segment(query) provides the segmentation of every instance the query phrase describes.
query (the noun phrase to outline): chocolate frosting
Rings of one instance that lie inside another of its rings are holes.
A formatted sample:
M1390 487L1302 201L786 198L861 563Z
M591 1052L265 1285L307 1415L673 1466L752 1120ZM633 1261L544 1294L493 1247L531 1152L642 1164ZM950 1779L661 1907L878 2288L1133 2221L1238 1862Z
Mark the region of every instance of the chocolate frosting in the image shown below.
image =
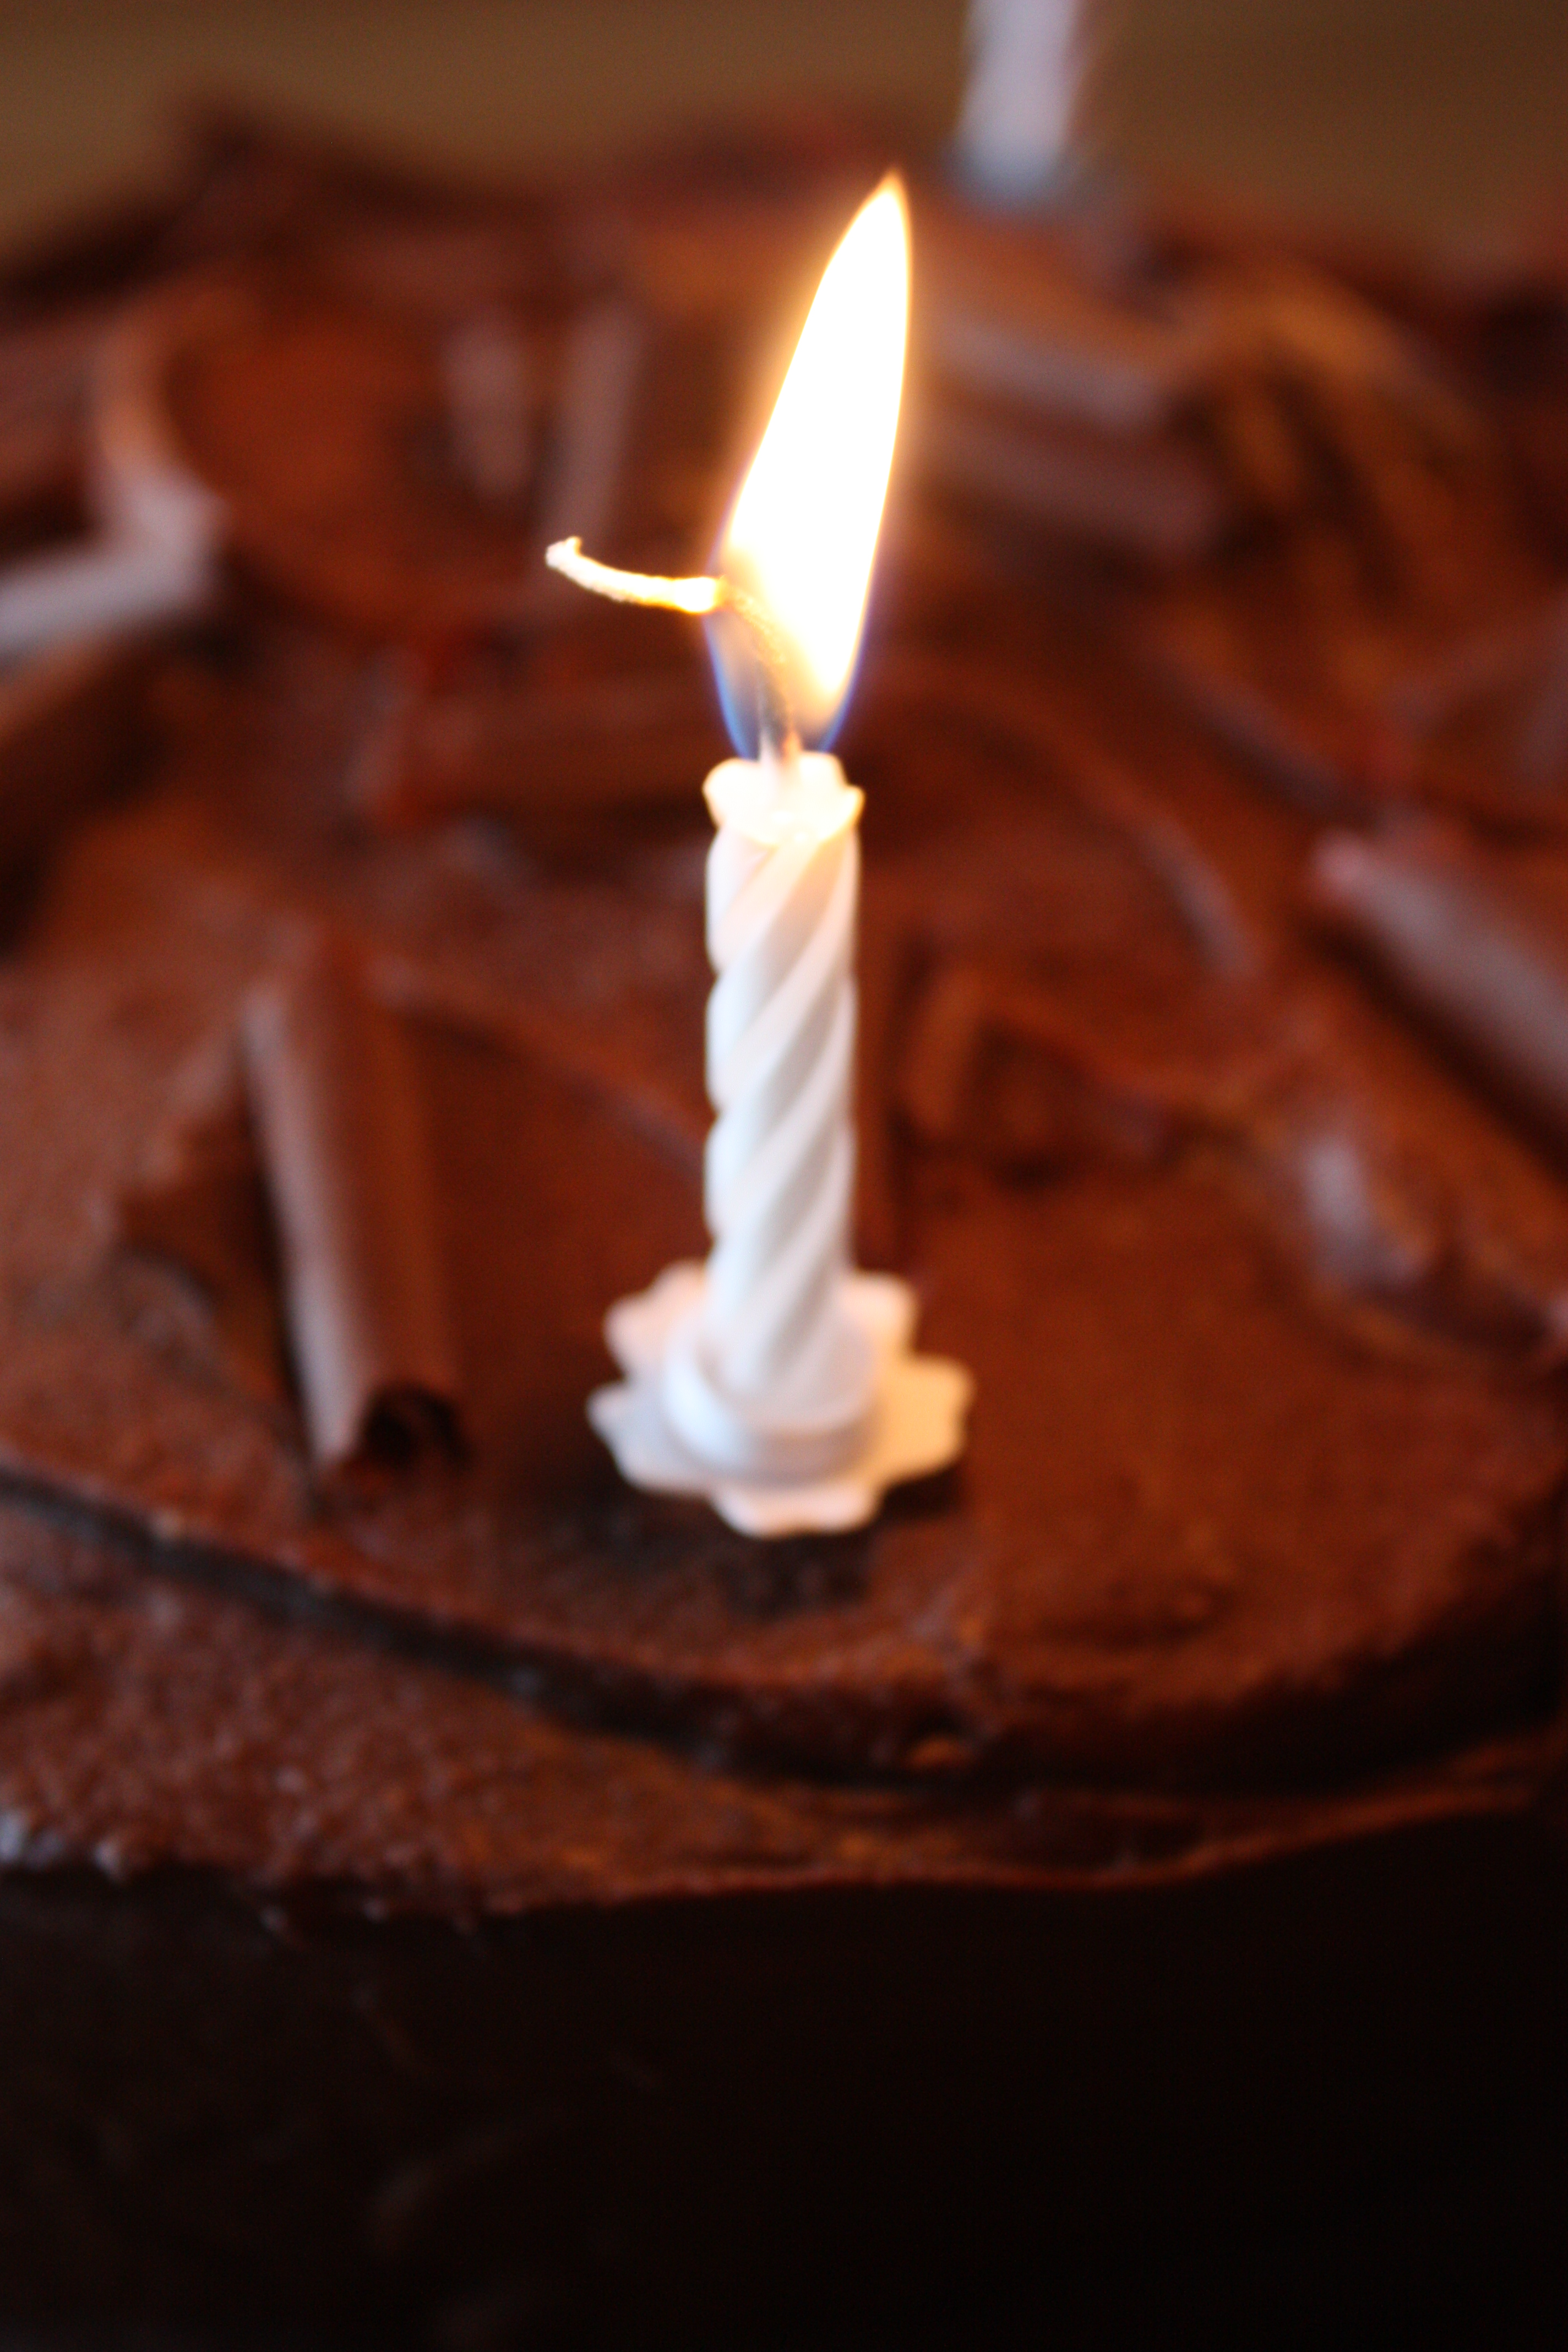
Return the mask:
M976 1372L974 1444L956 1475L900 1496L863 1537L757 1550L694 1510L624 1489L584 1425L606 1305L699 1246L701 823L674 780L700 747L706 692L679 636L638 638L637 692L574 719L632 670L620 623L560 624L511 593L531 523L455 476L439 357L458 315L411 235L370 236L353 199L310 265L247 267L167 350L161 393L185 453L227 500L249 598L228 646L176 662L157 697L163 739L142 796L68 842L2 986L10 1073L0 1165L0 1455L15 1479L138 1538L143 1572L308 1593L389 1641L432 1641L560 1713L861 1783L1026 1786L1045 1774L1243 1790L1411 1762L1545 1709L1557 1675L1557 1516L1568 1438L1555 1375L1568 1233L1557 1181L1476 1093L1308 939L1299 919L1313 806L1348 815L1421 778L1378 747L1283 730L1297 805L1269 804L1129 672L1124 644L1194 646L1270 719L1272 682L1303 667L1291 615L1383 617L1377 684L1539 575L1480 469L1473 581L1442 573L1457 420L1400 339L1302 273L1200 269L1202 367L1180 366L1141 427L1208 458L1255 525L1168 591L1102 583L1078 612L999 589L995 536L907 510L908 589L869 652L846 750L868 794L862 1207L868 1252L916 1283L928 1341ZM689 528L717 474L740 315L656 269L691 199L667 192L610 204L637 315L567 268L530 311L529 515L543 512L554 455L649 548ZM335 1488L321 1469L362 1453L385 1398L461 1401L466 1457L436 1451L366 1493ZM247 1036L251 1140L199 1129L150 1176L195 1058ZM354 940L353 974L328 960L275 993L300 929ZM1264 446L1293 387L1310 395L1317 455ZM500 265L503 234L479 275L526 307L542 290ZM318 473L280 461L289 419L309 418ZM523 650L447 640L497 620L531 633ZM324 1233L329 1317L299 1269ZM369 656L321 622L409 641Z
M1247 1785L1409 1756L1536 1705L1553 1671L1553 1515L1565 1453L1561 1402L1534 1369L1568 1241L1552 1182L1469 1100L1297 959L1230 820L1157 807L1061 722L1028 720L985 672L872 673L850 764L870 790L870 864L904 977L889 989L885 1097L901 1263L921 1286L928 1343L970 1364L980 1384L973 1448L958 1475L898 1499L864 1537L757 1549L705 1515L624 1489L584 1423L583 1400L608 1369L598 1328L605 1305L701 1244L689 1142L704 982L697 899L703 835L628 831L588 864L530 863L485 834L369 840L342 824L341 777L321 765L357 673L279 638L255 672L257 723L174 747L161 788L77 839L8 987L23 1154L8 1156L9 1322L0 1361L0 1449L13 1474L140 1528L176 1562L213 1556L461 1643L568 1706L848 1774L1059 1769ZM289 1399L247 1393L226 1367L221 1318L181 1274L104 1247L90 1204L123 1190L199 1042L231 1024L302 916L349 923L426 1004L406 1029L426 1117L470 1459L324 1508ZM932 1124L921 1044L956 973L984 970L1007 1084ZM258 714L299 709L308 679L318 719L292 740ZM612 1034L639 1089L616 1083Z

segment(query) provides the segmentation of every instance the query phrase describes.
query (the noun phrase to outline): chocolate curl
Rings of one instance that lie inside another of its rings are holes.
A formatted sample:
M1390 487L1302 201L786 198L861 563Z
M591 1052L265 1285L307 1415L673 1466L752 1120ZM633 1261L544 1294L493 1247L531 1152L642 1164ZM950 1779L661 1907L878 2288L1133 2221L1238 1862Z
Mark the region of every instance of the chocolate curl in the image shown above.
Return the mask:
M1520 773L1527 786L1543 793L1561 783L1568 768L1568 612L1560 613L1553 631L1546 677L1529 713L1519 751Z
M597 543L611 535L647 348L644 324L628 304L617 299L586 314L573 329L564 352L551 456L545 460L545 478L540 507L540 524L546 544L573 533ZM523 617L558 615L570 603L555 580L531 575L523 593Z
M435 1446L457 1450L458 1374L444 1292L437 1206L416 1076L396 1018L371 992L353 956L341 942L318 937L283 971L253 991L242 1022L247 1085L283 1262L289 1338L313 1458L323 1471L342 1475L405 1461Z
M1351 834L1328 835L1313 852L1307 877L1308 901L1319 918L1364 956L1398 998L1434 1029L1559 1148L1568 1152L1568 963L1559 950L1503 898L1459 841L1433 828L1375 840Z
M1177 822L1062 708L1058 698L1025 686L987 659L921 648L889 651L867 679L861 701L873 707L884 696L917 709L964 709L981 731L1008 740L1045 773L1053 775L1082 810L1124 837L1169 895L1204 962L1216 973L1236 977L1252 971L1258 961L1258 946L1219 874Z
M1301 515L1310 504L1311 490L1307 456L1272 391L1253 371L1237 363L1223 373L1205 410L1206 422L1223 458L1249 508L1277 522L1287 522Z
M695 782L719 755L721 739L710 688L693 667L587 679L551 689L423 686L407 658L378 671L362 737L350 761L349 801L368 823L382 829L417 828L460 814L481 813L518 822L552 816L590 819L605 808L694 804Z
M1272 1033L1194 1060L1144 1064L1109 1046L1085 1009L1067 1003L1036 975L1006 971L973 956L938 962L913 1005L896 1077L900 1107L917 1137L942 1149L972 1142L981 1156L1002 1167L1111 1163L1151 1166L1198 1139L1242 1148L1258 1105L1273 1099L1299 1068L1303 1049L1294 1024L1280 1021Z
M928 316L925 336L932 373L963 397L1034 418L1083 425L1120 438L1154 433L1170 424L1207 382L1215 341L1208 320L1163 318L1094 284L1082 252L1029 228L1011 230L991 216L926 205L920 215L920 239Z
M377 960L374 973L374 995L403 1022L445 1029L464 1036L487 1040L509 1052L538 1061L571 1083L584 1084L622 1110L662 1149L697 1171L711 1113L699 1085L689 1097L662 1081L642 1057L618 1042L614 1024L579 1024L545 1004L492 992L465 977L390 956Z
M62 317L13 327L0 340L0 513L7 517L52 512L73 506L81 494L85 467L87 413L91 362L106 320L102 310L80 309Z
M1312 381L1312 397L1321 420L1350 474L1370 530L1395 578L1419 596L1440 607L1452 604L1462 592L1466 569L1459 552L1456 501L1400 429L1400 423L1363 387L1343 383L1326 370Z
M1547 607L1511 615L1459 637L1426 667L1396 678L1385 692L1384 702L1390 719L1423 740L1489 700L1521 691L1549 658L1560 636L1568 649L1568 608L1559 599Z
M502 503L518 499L526 488L533 468L534 362L531 349L513 318L493 304L469 315L443 339L440 356L447 403L448 434L455 467L469 487L486 500Z
M1515 614L1459 638L1428 666L1394 681L1384 694L1384 709L1418 746L1442 751L1445 730L1456 730L1473 742L1480 732L1491 749L1483 772L1493 800L1510 815L1540 818L1568 778L1568 604L1559 593L1548 604Z
M1459 1349L1530 1373L1559 1367L1568 1334L1568 1296L1529 1270L1505 1235L1487 1232L1414 1168L1403 1167L1386 1141L1367 1131L1354 1097L1314 1097L1310 1087L1299 1098L1255 1105L1235 1134L1226 1164L1305 1271L1314 1289L1351 1318L1364 1338L1402 1352Z
M1465 568L1456 553L1454 473L1484 469L1491 453L1481 420L1427 365L1417 347L1368 303L1317 269L1285 260L1260 271L1255 265L1198 283L1196 303L1206 306L1217 350L1225 354L1207 408L1217 440L1261 511L1283 522L1311 506L1315 451L1326 456L1350 492L1358 543L1381 577L1440 609L1451 604L1465 583Z
M155 1134L139 1170L112 1203L114 1234L121 1247L175 1264L195 1279L209 1302L230 1372L241 1388L270 1406L286 1395L286 1358L268 1204L258 1163L237 1039L226 1035L197 1056L181 1075L169 1118Z
M1357 814L1371 798L1370 777L1396 776L1404 765L1393 728L1368 728L1361 743L1350 740L1350 730L1324 718L1312 729L1300 723L1251 681L1194 653L1176 628L1155 626L1140 633L1135 644L1152 670L1215 736L1289 804L1319 816Z
M145 641L93 639L69 644L43 654L0 677L0 884L24 870L88 806L109 792L128 770L133 751L149 657Z
M921 434L921 457L926 477L935 487L1034 524L1084 534L1152 562L1174 567L1199 562L1215 549L1232 520L1230 504L1211 471L1173 436L1115 439L1068 426L1022 425L976 409L949 406L929 415Z

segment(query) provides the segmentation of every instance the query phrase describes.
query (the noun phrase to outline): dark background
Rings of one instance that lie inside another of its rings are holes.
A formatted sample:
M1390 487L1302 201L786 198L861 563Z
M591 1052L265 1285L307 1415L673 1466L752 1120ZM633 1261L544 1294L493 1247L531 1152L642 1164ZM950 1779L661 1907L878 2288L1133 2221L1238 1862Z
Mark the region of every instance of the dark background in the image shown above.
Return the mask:
M395 147L490 169L575 159L683 122L814 93L889 103L937 131L952 120L963 81L964 0L0 0L0 237L11 236L153 167L172 107L189 91L235 90L369 133ZM1110 0L1100 111L1111 153L1320 213L1350 214L1450 239L1490 231L1555 175L1568 180L1568 0Z

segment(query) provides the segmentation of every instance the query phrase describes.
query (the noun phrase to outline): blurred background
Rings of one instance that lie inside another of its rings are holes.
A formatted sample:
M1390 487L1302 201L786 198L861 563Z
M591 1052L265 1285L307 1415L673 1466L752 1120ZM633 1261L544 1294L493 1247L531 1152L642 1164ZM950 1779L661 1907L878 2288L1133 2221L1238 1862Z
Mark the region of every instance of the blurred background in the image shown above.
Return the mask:
M232 93L462 167L509 172L567 163L725 113L820 97L888 108L935 135L953 121L963 80L965 0L0 0L0 239L9 239L155 170L171 120L188 97ZM1321 216L1348 215L1444 242L1489 235L1568 172L1568 0L1111 0L1096 111L1101 142L1110 156Z

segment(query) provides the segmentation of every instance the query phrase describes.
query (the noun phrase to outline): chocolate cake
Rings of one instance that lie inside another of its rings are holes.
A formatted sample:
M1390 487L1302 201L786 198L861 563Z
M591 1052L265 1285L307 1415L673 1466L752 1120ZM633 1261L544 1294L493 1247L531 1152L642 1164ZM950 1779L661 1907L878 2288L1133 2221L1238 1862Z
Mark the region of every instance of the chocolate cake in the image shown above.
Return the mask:
M730 470L762 310L875 170L874 143L817 134L559 197L445 194L226 125L179 200L10 282L26 320L91 291L166 447L222 505L225 590L201 618L92 670L96 804L17 763L16 910L0 979L0 1963L15 2027L0 2114L7 2320L474 2345L615 2333L742 2342L956 2331L1028 2298L1068 2331L1188 2307L1302 2323L1476 2291L1500 2326L1550 2309L1567 2075L1562 1514L1568 1454L1568 999L1562 835L1407 765L1376 796L1279 793L1178 695L1150 614L1175 596L1242 634L1323 519L1266 534L1218 513L1159 588L1126 550L1044 561L946 459L932 374L842 756L866 794L859 1254L916 1285L926 1338L976 1375L970 1451L855 1534L763 1544L622 1483L585 1420L609 1303L700 1246L703 772L725 749L697 646L677 623L571 610L534 562L546 535L595 516L616 557L690 562ZM1459 473L1442 544L1512 577L1556 578L1482 475ZM949 249L1030 257L931 182L916 206ZM1394 634L1426 592L1382 583Z

